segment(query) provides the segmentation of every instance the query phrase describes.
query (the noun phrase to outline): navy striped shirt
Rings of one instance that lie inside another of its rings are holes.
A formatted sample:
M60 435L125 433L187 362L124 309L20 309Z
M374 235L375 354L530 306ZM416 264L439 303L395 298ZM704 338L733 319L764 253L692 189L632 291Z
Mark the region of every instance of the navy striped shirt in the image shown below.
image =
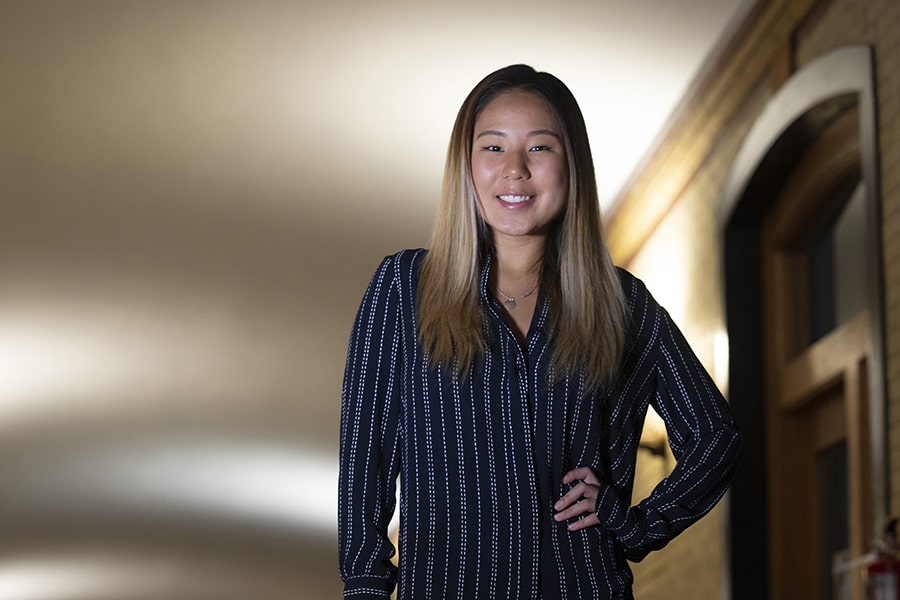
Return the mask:
M346 598L387 598L397 584L399 600L631 598L632 575L628 563L658 549L710 510L726 491L740 453L740 442L728 406L666 312L654 301L642 283L624 270L619 271L630 313L628 349L618 378L602 395L585 395L583 376L552 380L548 301L541 295L524 345L519 344L487 286L490 259L483 267L480 286L487 347L464 380L430 366L417 337L415 309L418 271L425 250L406 250L383 260L365 294L351 334L342 398L339 512L340 571ZM648 403L664 417L677 466L646 498L631 506L636 453ZM553 504L569 489L561 483L567 470L590 466L603 483L597 509L601 525L573 532L553 520ZM387 529L394 510L398 476L400 484L399 570L393 567Z

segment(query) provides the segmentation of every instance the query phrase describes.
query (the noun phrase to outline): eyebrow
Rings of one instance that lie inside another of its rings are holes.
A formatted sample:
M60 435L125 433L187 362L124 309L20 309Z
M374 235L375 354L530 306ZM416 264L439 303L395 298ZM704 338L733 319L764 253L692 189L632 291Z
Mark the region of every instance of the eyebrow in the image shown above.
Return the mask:
M549 135L561 140L561 136L553 130L543 129L530 131L526 135L526 137L531 137L541 135ZM498 130L484 130L477 135L476 139L486 136L492 135L500 137L508 137L506 133Z

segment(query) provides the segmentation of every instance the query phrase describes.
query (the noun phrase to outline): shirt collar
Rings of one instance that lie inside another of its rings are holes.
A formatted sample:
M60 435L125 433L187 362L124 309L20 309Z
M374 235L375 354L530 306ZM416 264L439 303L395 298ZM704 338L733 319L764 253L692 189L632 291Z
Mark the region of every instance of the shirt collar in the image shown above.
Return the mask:
M489 284L490 272L493 256L491 253L486 253L481 269L479 287L481 300L487 303L490 303L492 296L489 289Z

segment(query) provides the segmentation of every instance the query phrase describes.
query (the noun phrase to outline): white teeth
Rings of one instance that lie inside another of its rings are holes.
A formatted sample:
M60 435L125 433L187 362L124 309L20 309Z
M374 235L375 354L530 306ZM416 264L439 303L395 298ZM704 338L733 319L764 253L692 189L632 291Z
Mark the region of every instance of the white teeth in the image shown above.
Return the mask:
M503 201L509 203L520 203L528 200L532 197L528 195L500 195L499 198Z

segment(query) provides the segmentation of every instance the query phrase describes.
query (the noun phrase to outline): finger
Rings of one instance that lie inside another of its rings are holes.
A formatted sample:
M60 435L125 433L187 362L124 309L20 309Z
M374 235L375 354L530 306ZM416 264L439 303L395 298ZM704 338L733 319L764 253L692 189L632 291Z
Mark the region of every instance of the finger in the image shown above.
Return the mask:
M574 503L583 497L596 497L597 494L595 490L591 490L589 485L583 482L580 482L567 491L554 505L555 510L561 510L566 508Z
M596 514L591 514L586 517L572 522L567 525L567 529L570 531L574 531L582 529L593 526L599 525L600 523L599 519Z
M590 467L581 467L568 471L563 478L563 483L568 484L580 480L595 484L599 482Z
M555 521L561 521L574 518L586 514L593 514L596 509L596 501L593 499L589 499L585 498L566 508L557 512L554 516Z

